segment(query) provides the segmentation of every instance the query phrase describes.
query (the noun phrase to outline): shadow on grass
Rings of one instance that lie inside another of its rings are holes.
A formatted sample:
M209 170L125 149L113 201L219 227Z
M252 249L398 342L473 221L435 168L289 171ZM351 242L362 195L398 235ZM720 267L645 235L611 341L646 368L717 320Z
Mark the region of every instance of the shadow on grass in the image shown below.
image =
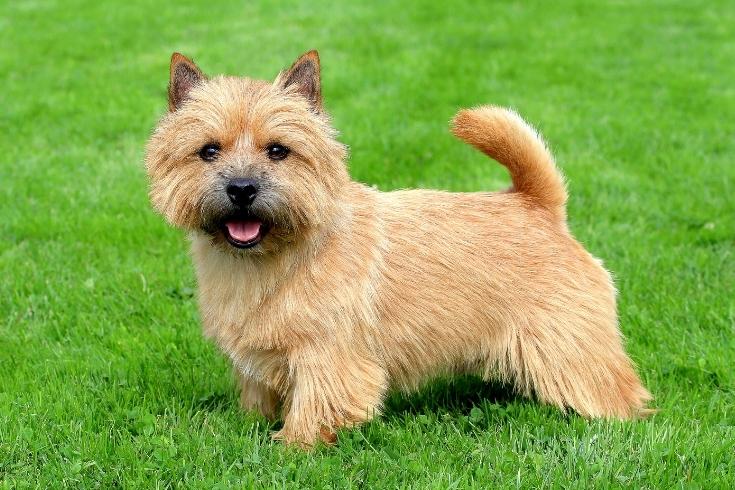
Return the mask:
M423 386L417 392L407 393L392 391L385 401L382 416L357 428L344 428L338 432L339 445L345 450L362 450L368 448L386 450L394 443L393 438L398 432L421 430L435 435L445 433L480 434L513 420L521 425L531 427L555 421L565 420L568 416L552 407L543 405L532 399L519 395L510 384L483 381L479 376L461 375L453 377L435 379ZM217 392L195 399L192 407L195 411L216 412L240 411L236 391L231 392ZM259 421L264 443L271 444L269 434L283 427L282 418L271 422L258 414L250 413ZM246 417L246 413L238 413L238 417ZM325 451L330 452L327 446L320 446Z
M220 392L216 393L212 393L206 396L203 396L193 401L192 408L196 410L212 412L229 410L234 406L238 406L237 401L237 397L233 397L231 393L225 393Z
M504 405L521 398L510 385L497 382L487 382L476 376L463 375L450 378L439 378L427 384L416 392L407 394L399 392L392 392L385 402L383 414L388 417L420 414L430 412L452 413L466 416L474 407L486 402Z
M450 378L438 378L422 386L418 391L407 393L396 391L391 391L384 404L383 415L390 418L429 413L449 413L457 415L467 415L475 407L484 403L497 404L503 406L518 400L528 400L516 393L511 385L495 382L486 382L479 377L468 375L462 375ZM228 392L214 392L198 398L193 401L192 407L196 410L213 411L228 410L237 405L237 397Z
M501 427L507 426L510 419L521 426L534 427L563 419L564 415L556 409L538 404L535 400L519 395L511 385L495 382L486 382L479 377L464 375L450 378L438 378L427 384L416 392L408 394L393 391L386 400L382 416L356 429L343 429L339 435L340 446L346 451L379 450L396 459L401 459L401 452L395 449L396 444L404 444L408 447L415 447L414 437L442 440L446 437L459 434L469 437L480 437ZM404 434L412 434L408 439Z

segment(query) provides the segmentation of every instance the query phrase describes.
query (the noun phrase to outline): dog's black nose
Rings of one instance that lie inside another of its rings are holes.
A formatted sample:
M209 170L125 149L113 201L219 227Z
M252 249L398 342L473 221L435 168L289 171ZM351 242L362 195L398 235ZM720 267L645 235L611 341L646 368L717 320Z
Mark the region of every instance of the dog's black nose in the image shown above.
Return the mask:
M252 204L256 197L258 190L256 182L250 179L232 179L226 187L227 194L233 203L239 206L246 206Z

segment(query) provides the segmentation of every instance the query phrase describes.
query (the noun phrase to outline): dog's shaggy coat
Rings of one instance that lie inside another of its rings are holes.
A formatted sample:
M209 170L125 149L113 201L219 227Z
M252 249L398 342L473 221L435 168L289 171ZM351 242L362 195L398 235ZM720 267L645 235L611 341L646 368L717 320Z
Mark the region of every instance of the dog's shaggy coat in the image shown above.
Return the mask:
M453 133L508 168L514 185L508 191L493 193L453 193L425 190L407 190L383 193L350 180L345 166L346 150L337 140L321 102L318 55L310 51L272 83L242 78L219 77L208 80L191 61L177 54L172 57L169 108L148 144L146 157L153 206L173 224L190 231L204 331L231 357L241 380L241 405L275 418L280 407L285 424L275 437L309 447L318 439L332 441L336 428L361 423L378 414L388 388L414 389L422 381L443 372L470 372L512 383L522 392L584 416L628 418L644 412L650 396L641 384L623 348L617 321L614 286L606 269L573 238L566 225L564 182L541 138L514 111L488 106L460 112L453 121ZM243 251L228 244L218 223L233 212L224 192L228 180L245 177L257 180L260 190L248 214L269 225L269 233L254 247ZM275 141L292 150L284 161L269 161L264 150ZM199 148L214 141L219 149L216 162L204 162L198 155Z

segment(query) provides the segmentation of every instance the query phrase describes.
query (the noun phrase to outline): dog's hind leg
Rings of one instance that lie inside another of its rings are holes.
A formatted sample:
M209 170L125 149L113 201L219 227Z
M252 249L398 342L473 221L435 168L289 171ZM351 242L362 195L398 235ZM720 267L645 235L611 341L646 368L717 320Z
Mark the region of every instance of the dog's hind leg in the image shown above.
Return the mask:
M512 382L526 395L534 394L542 401L559 407L563 411L570 407L582 416L625 419L650 413L645 407L651 396L641 383L630 360L623 349L621 336L614 325L595 324L594 320L573 324L556 323L548 318L517 325L509 331L504 343L491 357L485 372L486 377L498 376Z

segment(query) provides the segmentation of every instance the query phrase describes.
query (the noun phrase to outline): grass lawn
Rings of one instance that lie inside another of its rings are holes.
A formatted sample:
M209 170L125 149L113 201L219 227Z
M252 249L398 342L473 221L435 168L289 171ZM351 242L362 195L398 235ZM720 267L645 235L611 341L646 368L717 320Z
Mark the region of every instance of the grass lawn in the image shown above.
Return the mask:
M735 30L735 4L727 1L561 2L448 4L365 2L359 7L323 2L131 2L28 1L0 4L0 448L0 488L51 487L217 487L388 488L541 487L735 488ZM193 57L205 71L270 78L308 48L321 50L325 103L351 152L350 169L354 178L383 188L430 187L462 191L500 189L509 182L504 169L450 137L446 123L458 108L488 102L514 107L545 134L570 182L569 224L578 238L616 274L622 327L630 351L661 412L650 419L631 423L588 421L518 397L505 387L485 385L473 379L439 380L412 396L391 395L384 416L359 430L341 432L339 445L306 454L270 441L271 426L261 417L239 411L235 382L226 359L201 336L186 240L150 210L142 161L143 145L164 109L169 55L177 49Z

